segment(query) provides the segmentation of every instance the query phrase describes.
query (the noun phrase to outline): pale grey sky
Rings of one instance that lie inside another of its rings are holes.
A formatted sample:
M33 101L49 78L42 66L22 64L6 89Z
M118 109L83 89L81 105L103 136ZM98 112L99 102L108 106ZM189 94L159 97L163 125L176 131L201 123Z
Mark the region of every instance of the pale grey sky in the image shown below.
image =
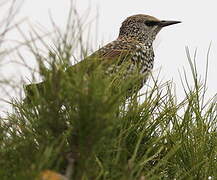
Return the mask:
M196 60L198 65L198 73L204 76L206 60L206 56L210 42L212 42L209 60L208 95L213 96L217 91L217 85L216 81L217 73L217 20L216 22L217 13L216 9L217 5L217 1L191 0L181 0L183 1L165 0L161 1L157 0L91 0L77 0L76 4L78 9L81 14L85 12L89 7L90 11L90 20L96 16L98 11L99 16L98 23L98 44L95 44L95 49L113 40L117 37L121 22L127 17L134 14L148 14L164 20L180 20L182 23L163 29L159 34L155 42L155 56L156 54L154 70L159 70L161 67L161 76L165 81L173 79L176 85L179 94L183 94L182 88L179 76L179 71L183 72L183 67L188 70L189 70L188 62L186 56L185 47L188 46L193 57L195 48L198 52ZM26 0L16 20L26 17L33 23L39 23L51 31L51 25L48 12L50 11L57 24L63 27L65 24L67 15L69 8L69 0ZM14 74L18 76L15 65L9 65L2 69L0 67L0 74ZM10 34L10 39L20 38L15 32ZM24 26L22 30L27 33L29 28L28 26ZM26 77L28 80L28 76L26 73ZM188 72L190 77L190 71Z

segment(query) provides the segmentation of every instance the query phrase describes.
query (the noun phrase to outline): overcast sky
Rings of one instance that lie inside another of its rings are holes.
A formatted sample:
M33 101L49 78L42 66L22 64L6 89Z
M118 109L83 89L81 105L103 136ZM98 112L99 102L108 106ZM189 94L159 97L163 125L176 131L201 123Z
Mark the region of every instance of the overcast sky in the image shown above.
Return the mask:
M193 56L195 50L197 47L197 56L196 60L198 65L198 73L204 76L206 60L206 56L210 43L212 42L209 60L208 95L213 96L217 91L217 85L216 81L217 73L217 20L216 22L217 13L216 9L217 5L217 1L191 0L181 0L183 1L165 0L162 1L156 0L91 0L77 0L76 4L78 10L82 15L89 7L90 11L90 19L96 16L98 11L99 16L98 23L98 41L94 48L101 46L117 38L118 32L122 21L127 17L136 14L148 14L163 20L179 20L183 23L167 27L159 33L154 45L155 54L156 56L154 69L158 71L161 67L161 77L165 80L173 80L176 84L179 94L183 93L179 75L179 71L183 72L183 67L188 70L189 68L185 50L186 45L190 48L191 55ZM38 23L50 30L51 26L48 12L50 11L57 24L61 26L64 26L69 8L69 0L26 0L23 5L19 14L16 20L17 20L27 17L31 23ZM0 74L13 74L17 68L13 65L10 65L3 69L0 69ZM11 33L10 39L15 39L19 37L16 34ZM22 31L29 32L28 27ZM187 76L191 76L189 70Z

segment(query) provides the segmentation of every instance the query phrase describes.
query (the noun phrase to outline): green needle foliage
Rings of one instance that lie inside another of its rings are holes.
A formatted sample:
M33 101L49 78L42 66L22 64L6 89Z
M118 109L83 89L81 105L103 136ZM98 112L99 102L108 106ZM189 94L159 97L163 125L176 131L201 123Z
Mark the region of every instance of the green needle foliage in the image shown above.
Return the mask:
M105 75L101 65L94 65L94 70L89 74L86 62L77 72L65 73L70 63L70 57L74 49L73 42L79 42L80 36L67 30L64 35L60 34L54 48L47 46L48 56L41 53L35 46L28 43L28 46L38 63L40 74L48 83L44 87L42 96L37 89L33 89L35 96L25 101L11 101L14 112L10 113L4 118L0 118L0 180L25 180L36 179L43 170L51 170L64 175L69 179L78 180L97 179L113 180L176 179L217 179L217 106L214 100L204 102L206 84L199 82L196 65L187 52L194 80L194 84L190 86L186 77L183 81L186 95L181 102L177 102L171 81L161 84L154 79L154 85L143 94L144 99L142 102L137 92L129 94L127 89L138 82L139 77L136 75L126 80L121 79L122 73L112 76ZM68 26L74 33L75 28L70 16ZM44 43L42 37L40 41ZM84 47L82 53L86 51Z

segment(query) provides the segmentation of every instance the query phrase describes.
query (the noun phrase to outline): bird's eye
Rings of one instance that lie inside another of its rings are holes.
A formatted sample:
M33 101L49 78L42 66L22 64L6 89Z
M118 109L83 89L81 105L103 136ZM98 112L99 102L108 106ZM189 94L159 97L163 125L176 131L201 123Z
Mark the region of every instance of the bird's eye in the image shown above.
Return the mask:
M156 21L147 21L144 23L148 26L154 26L158 24L158 22Z

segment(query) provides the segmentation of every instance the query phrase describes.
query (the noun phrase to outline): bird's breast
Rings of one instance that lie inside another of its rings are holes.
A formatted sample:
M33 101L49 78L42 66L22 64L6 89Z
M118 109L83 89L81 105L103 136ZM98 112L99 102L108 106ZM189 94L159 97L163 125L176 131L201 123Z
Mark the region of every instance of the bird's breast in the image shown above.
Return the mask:
M139 49L138 49L133 53L131 58L132 64L135 64L137 69L139 69L139 71L141 74L149 72L153 69L154 57L154 53L152 48L141 48Z

